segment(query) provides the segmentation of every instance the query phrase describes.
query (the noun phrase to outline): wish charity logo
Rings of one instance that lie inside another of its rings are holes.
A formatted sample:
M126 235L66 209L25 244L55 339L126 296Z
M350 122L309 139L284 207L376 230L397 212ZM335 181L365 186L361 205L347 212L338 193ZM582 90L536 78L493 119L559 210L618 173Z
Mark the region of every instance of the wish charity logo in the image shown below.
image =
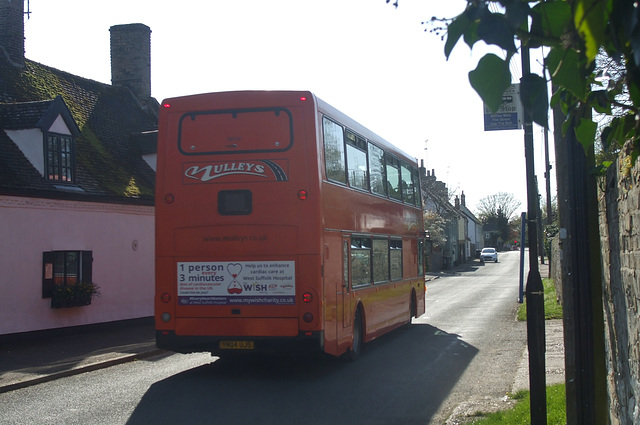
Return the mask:
M237 279L242 271L242 265L237 263L231 263L227 265L227 271L232 277L232 281L228 287L227 290L229 294L242 294L243 290Z

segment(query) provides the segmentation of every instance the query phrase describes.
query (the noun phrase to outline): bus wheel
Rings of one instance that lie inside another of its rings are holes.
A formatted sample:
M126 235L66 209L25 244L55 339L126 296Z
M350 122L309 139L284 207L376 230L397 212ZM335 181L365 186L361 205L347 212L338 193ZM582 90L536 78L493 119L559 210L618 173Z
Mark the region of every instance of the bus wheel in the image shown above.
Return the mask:
M410 301L409 314L409 319L407 323L405 324L404 328L408 330L409 329L410 329L412 325L412 321L413 317L415 317L417 313L416 312L417 307L416 306L416 300L414 295L412 294Z
M352 347L349 354L350 361L356 361L360 357L362 353L363 343L363 326L361 314L358 308L353 323L353 340Z

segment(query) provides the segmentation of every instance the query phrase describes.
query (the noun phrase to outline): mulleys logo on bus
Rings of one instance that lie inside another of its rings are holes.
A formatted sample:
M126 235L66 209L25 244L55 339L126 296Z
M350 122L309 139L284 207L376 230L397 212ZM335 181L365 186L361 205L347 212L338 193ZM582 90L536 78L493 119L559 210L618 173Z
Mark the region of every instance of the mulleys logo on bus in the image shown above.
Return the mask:
M190 167L185 171L185 175L190 178L196 179L204 182L229 175L238 174L243 174L266 177L264 165L246 162L234 162L232 163L224 163L215 165L199 166L198 165Z
M225 177L232 176L236 177L233 181L287 181L288 164L287 160L261 160L259 161L216 162L212 163L185 164L185 168L184 174L187 178L197 180L201 182L210 182ZM226 182L230 179L224 179Z

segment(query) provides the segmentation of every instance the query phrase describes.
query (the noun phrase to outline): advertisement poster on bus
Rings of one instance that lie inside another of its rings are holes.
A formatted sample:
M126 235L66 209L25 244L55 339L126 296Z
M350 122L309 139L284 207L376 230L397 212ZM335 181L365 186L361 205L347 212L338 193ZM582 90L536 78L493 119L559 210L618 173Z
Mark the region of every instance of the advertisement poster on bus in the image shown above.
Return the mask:
M295 261L263 261L261 262L177 262L178 305L295 305Z

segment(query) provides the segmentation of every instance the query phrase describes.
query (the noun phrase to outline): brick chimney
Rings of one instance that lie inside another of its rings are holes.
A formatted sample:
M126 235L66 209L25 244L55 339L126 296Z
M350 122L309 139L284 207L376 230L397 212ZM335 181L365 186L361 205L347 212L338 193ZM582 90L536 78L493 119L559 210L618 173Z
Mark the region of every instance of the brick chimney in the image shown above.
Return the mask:
M116 25L110 28L111 64L112 86L128 87L139 100L145 100L151 96L151 87L150 28L146 25L137 23L137 24Z
M460 197L460 200L461 206L466 207L466 198L463 190Z
M4 53L13 64L23 67L25 63L24 49L25 45L24 32L24 0L0 0L0 46L4 51Z

